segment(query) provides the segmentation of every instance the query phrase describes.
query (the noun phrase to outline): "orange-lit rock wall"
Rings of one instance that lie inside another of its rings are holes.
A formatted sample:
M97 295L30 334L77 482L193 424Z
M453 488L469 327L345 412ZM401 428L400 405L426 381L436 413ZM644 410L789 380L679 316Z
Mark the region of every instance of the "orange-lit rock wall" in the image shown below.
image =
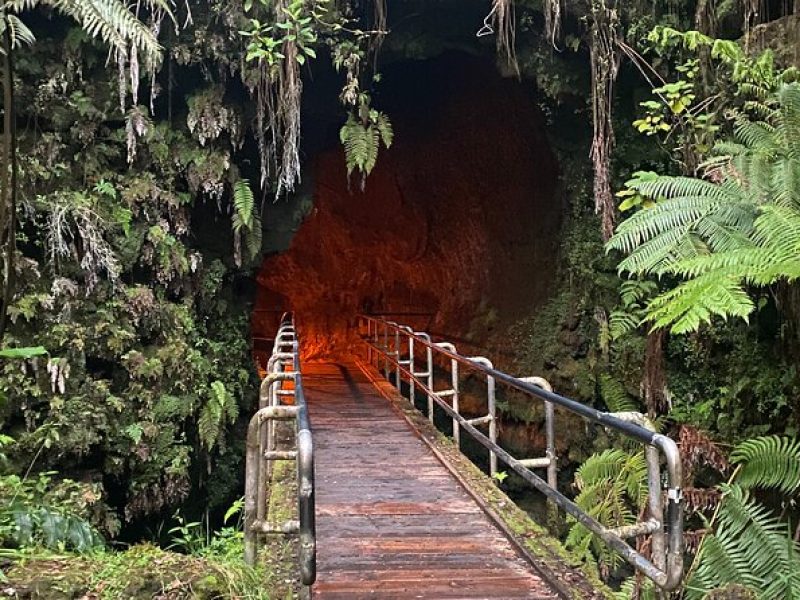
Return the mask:
M443 59L404 67L409 73L387 73L385 88L392 91L392 77L405 82L412 78L418 83L387 94L383 103L395 124L395 144L382 154L362 193L356 176L348 187L342 149L335 148L314 159L314 208L301 225L287 252L266 258L260 271L257 310L282 304L296 312L306 357L349 352L353 320L357 312L428 312L431 316L422 320L434 331L478 341L490 328L528 313L545 298L554 272L562 207L557 188L557 166L549 149L532 94L518 81L501 79L490 66L471 60ZM254 316L254 335L271 336L269 318Z

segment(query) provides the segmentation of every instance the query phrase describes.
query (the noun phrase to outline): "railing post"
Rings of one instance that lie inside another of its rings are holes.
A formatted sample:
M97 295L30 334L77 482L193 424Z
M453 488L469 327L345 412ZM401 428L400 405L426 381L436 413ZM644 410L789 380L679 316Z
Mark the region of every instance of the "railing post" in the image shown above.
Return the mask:
M371 341L372 337L372 321L370 318L366 318L367 328L367 336L366 334L367 339ZM367 343L368 358L368 362L371 366L372 364L373 351L371 344Z
M457 415L460 414L459 409L459 385L458 362L455 358L450 360L451 365L450 369L451 377L451 389L449 394L452 398L452 408ZM455 445L460 451L460 428L457 416L452 416L452 434ZM436 343L437 347L447 350L457 355L457 350L454 344L446 342Z
M427 342L426 349L426 360L427 366L426 375L428 392L426 393L427 399L427 411L429 422L434 423L434 415L433 410L434 402L433 397L430 392L433 390L433 352L431 346L431 336L424 332L414 332L414 334Z
M497 440L496 400L495 379L491 376L487 376L488 413L490 418L489 425L489 438L491 442L496 444ZM497 472L497 456L494 451L490 451L490 476L494 477Z
M401 326L400 329L407 332L408 342L408 362L409 382L408 380L409 388L409 399L412 406L415 406L415 390L416 384L414 380L415 370L414 341L414 337L412 328L408 326Z
M384 366L384 376L388 381L389 377L389 356L388 333L389 327L388 322L384 322L383 348Z
M459 368L458 363L455 359L451 359L451 383L453 391L453 409L456 414L460 414L459 403ZM460 450L460 430L458 421L454 416L453 421L453 431L454 441L458 449Z
M664 520L664 511L661 486L661 479L660 458L658 449L651 444L645 447L645 455L647 467L648 493L648 511L650 519L657 521L658 526L651 534L651 554L653 565L660 570L667 572L666 537L663 526ZM620 412L611 414L621 420L632 423L651 431L657 431L653 423L646 415L636 412Z
M399 328L395 328L394 345L394 350L396 354L395 384L395 385L399 393L402 391L401 384L401 380L400 361L401 357L400 334Z
M538 458L520 461L527 466L540 467L546 464L548 485L554 489L557 489L557 457L555 445L555 415L554 406L552 402L544 400L545 412L545 421L546 443L545 458L543 462ZM533 376L535 377L522 377L518 379L524 382L533 384L549 392L553 392L552 386L545 378Z
M489 429L489 438L492 443L496 445L497 439L496 402L496 397L495 380L493 376L487 374L486 378L487 384L487 401L488 407L486 420L488 421ZM494 369L492 361L485 357L478 356L476 357L470 357L469 360L490 369ZM494 450L489 450L490 466L490 476L494 477L497 472L497 456Z

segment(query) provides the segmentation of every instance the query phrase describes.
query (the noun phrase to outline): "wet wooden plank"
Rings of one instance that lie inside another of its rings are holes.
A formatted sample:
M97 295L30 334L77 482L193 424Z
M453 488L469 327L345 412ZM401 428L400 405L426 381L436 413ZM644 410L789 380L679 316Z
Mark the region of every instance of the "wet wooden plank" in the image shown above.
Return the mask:
M304 366L304 387L310 410L316 453L318 576L312 597L325 600L450 599L530 599L553 600L559 597L518 552L404 420L380 394L357 366L345 363L314 363Z

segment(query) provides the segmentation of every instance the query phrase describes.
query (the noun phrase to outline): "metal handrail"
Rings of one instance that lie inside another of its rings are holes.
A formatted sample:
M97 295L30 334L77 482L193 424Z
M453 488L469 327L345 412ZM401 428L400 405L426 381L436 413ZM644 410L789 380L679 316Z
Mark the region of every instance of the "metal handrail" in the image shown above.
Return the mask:
M434 402L452 419L454 440L460 440L460 431L464 430L489 451L491 475L495 473L498 459L607 544L636 569L665 590L676 590L683 575L683 534L682 479L680 453L674 441L656 432L647 418L639 413L606 413L555 393L548 383L540 378L517 378L496 369L487 358L461 356L451 343L434 343L427 334L390 321L360 314L358 327L367 324L362 336L366 343L369 362L384 373L401 390L402 374L406 377L411 402L416 388L425 393L428 400L428 417L432 422ZM555 405L644 444L648 471L648 513L645 519L633 525L617 528L606 527L557 490L554 412ZM497 443L495 388L497 382L544 401L546 406L547 449L545 458L520 460L514 457ZM459 365L484 376L487 382L487 416L468 420L459 413ZM434 353L450 360L451 388L443 390L434 390ZM651 535L651 560L644 556L624 540L645 535ZM667 503L665 520L661 474L661 457L667 467ZM414 352L416 343L426 348L426 361L419 361ZM547 467L547 481L535 474L531 469ZM476 428L488 423L488 435ZM421 371L416 370L417 361L425 364Z
M274 341L272 353L267 366L267 373L261 382L259 398L259 409L252 417L248 426L245 483L244 555L246 564L253 565L256 561L260 536L264 534L295 534L299 536L299 565L301 582L307 586L313 584L316 578L316 551L314 457L312 434L302 380L297 338L292 314L284 313ZM297 482L298 521L291 520L275 526L267 522L267 488L271 475L274 460L296 460ZM295 420L294 450L277 449L276 423L280 420ZM286 404L287 398L293 398L293 404Z

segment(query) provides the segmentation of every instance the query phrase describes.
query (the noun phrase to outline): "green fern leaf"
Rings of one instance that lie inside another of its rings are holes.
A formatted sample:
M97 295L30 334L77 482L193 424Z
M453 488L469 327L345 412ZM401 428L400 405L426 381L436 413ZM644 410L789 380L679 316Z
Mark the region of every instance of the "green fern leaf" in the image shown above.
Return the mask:
M774 489L786 494L794 494L800 487L800 440L781 436L774 435L750 439L738 444L731 455L731 462L742 465L736 482L744 488L756 487Z
M255 212L255 202L253 193L250 187L249 182L245 179L240 179L234 185L234 191L233 198L234 210L233 227L236 232L242 229L251 230L253 227Z

